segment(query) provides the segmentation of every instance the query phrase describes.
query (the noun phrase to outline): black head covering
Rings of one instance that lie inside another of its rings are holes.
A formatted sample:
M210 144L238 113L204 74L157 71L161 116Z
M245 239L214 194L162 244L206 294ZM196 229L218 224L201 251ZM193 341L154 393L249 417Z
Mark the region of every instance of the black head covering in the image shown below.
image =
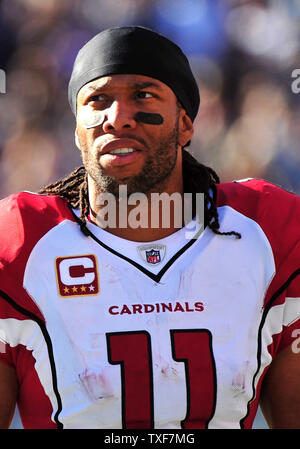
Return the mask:
M198 111L200 100L198 87L190 67L188 60L180 48L167 38L149 29L142 27L120 27L106 30L98 34L83 46L76 57L69 85L69 101L72 111L76 116L76 105L78 92L85 84L97 78L114 74L136 74L148 76L159 80L169 86L173 91L189 116L194 121Z

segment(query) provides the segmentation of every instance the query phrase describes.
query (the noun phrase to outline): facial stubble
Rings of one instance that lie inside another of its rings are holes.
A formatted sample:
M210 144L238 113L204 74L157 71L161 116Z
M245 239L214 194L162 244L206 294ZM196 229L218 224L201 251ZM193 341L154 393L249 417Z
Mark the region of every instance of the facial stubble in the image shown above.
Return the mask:
M100 193L112 193L117 199L119 196L119 185L127 185L127 195L138 192L148 194L153 192L162 193L165 189L166 184L176 164L178 152L179 121L177 116L176 123L174 129L161 141L158 146L145 149L148 153L143 167L141 171L135 175L122 179L109 176L105 173L97 158L93 158L88 150L83 150L83 162L87 172L94 181Z

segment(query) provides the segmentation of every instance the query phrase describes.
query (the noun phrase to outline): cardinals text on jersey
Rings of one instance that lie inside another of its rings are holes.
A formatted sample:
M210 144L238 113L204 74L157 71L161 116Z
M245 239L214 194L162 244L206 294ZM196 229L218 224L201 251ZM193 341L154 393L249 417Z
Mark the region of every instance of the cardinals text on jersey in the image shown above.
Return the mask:
M78 227L76 213L59 197L22 193L3 200L0 206L1 237L0 284L0 318L1 340L6 345L0 354L1 360L16 368L20 384L19 409L24 427L29 428L238 428L250 428L257 409L262 381L275 354L290 343L293 329L300 325L299 238L300 204L299 198L263 181L249 181L219 185L218 201L221 229L238 231L243 238L216 235L206 228L199 239L186 241L184 229L151 244L164 246L164 259L157 264L158 254L151 251L151 263L138 252L139 243L118 238L89 222L90 237L83 235Z

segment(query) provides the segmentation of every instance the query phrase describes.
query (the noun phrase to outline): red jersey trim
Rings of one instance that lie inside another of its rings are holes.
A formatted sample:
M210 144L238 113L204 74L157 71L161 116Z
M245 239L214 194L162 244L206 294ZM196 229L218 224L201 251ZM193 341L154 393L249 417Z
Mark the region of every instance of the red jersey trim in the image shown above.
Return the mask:
M56 368L55 363L52 344L50 336L45 325L44 321L30 311L27 310L18 304L4 292L0 290L1 299L7 302L18 312L24 315L34 321L39 326L45 340L47 346L50 366L51 366L51 372L53 388L54 393L56 397L57 403L57 410L54 416L54 420L56 423L59 429L63 428L63 424L59 421L58 416L62 409L62 401L58 389Z

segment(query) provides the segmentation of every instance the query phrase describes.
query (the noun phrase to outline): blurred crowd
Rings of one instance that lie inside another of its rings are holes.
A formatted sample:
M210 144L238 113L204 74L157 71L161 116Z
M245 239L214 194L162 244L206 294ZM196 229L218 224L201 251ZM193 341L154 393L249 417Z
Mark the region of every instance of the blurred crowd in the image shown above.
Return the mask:
M195 124L195 133L189 150L201 162L215 169L222 181L252 177L263 178L300 194L300 95L292 91L292 71L300 66L300 0L0 0L0 68L6 73L6 94L0 93L0 198L20 190L35 191L45 184L63 176L82 163L74 142L75 120L68 103L67 89L74 59L80 47L95 34L108 27L124 25L142 25L158 31L176 42L188 56L200 87L201 105Z

